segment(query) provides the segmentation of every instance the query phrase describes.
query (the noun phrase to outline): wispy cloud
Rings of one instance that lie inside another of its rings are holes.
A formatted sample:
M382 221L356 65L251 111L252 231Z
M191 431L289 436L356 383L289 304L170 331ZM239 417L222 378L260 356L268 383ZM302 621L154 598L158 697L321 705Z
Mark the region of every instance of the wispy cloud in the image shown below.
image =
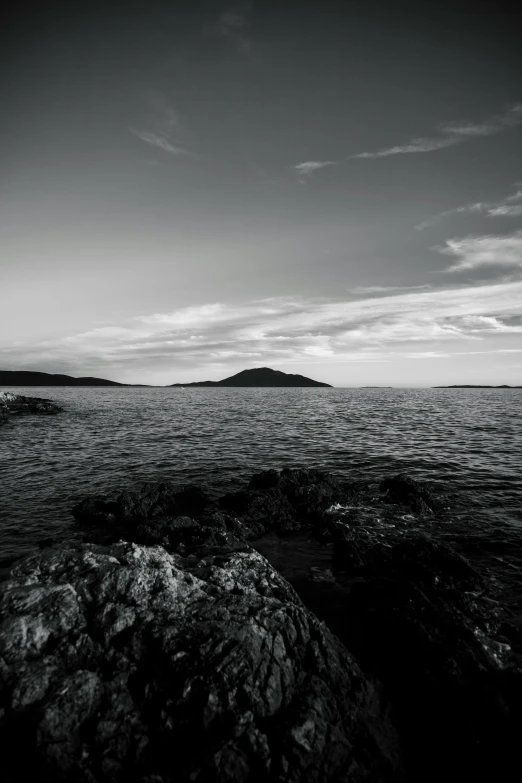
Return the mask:
M308 178L318 171L328 166L335 165L335 161L326 160L324 161L307 161L297 164L291 167L300 175L300 181L303 182Z
M191 155L190 151L180 146L172 144L168 139L156 133L150 131L146 131L130 128L131 132L143 141L168 153L174 155Z
M351 158L381 158L395 155L406 154L425 153L456 145L475 138L489 136L499 133L507 129L522 124L522 102L508 107L504 113L493 116L482 122L477 123L465 122L454 122L442 124L439 128L436 136L416 138L406 143L371 152L364 152L352 155Z
M0 358L5 367L57 368L89 374L110 374L149 369L172 375L172 383L183 368L221 368L267 364L343 361L350 362L388 362L392 356L419 354L443 350L472 351L491 350L482 341L500 336L506 339L522 332L522 284L520 280L507 283L406 292L347 301L315 298L278 298L246 302L240 305L217 303L140 316L123 324L108 325L59 340L42 342L37 345L0 350Z
M148 95L148 103L147 118L141 127L130 127L129 130L140 140L153 147L157 148L170 155L179 156L196 156L188 144L188 133L177 112L166 97L158 93Z
M455 263L443 271L452 272L468 271L480 267L488 266L497 267L522 267L522 229L511 234L503 236L493 235L472 235L465 237L446 240L445 245L432 248L444 255L450 256L456 259Z
M412 140L406 144L395 146L374 152L365 152L352 155L351 158L380 158L394 155L403 154L423 153L432 151L455 145L462 140L457 137L447 137L445 138L417 138Z
M446 217L455 214L463 213L468 214L482 214L490 218L499 217L516 217L522 215L522 203L516 203L522 201L522 190L521 183L516 183L517 190L512 194L496 202L477 202L457 207L440 213L422 222L415 227L418 230L423 230L436 224Z
M250 18L252 11L252 2L245 0L228 8L219 15L215 28L215 33L229 42L236 50L239 54L246 55L251 53L253 46L252 40L248 34L248 29L250 25Z
M407 286L383 286L379 285L369 286L359 286L349 290L351 293L359 295L374 294L387 294L417 290L424 290L430 288L431 284L421 284L423 285Z

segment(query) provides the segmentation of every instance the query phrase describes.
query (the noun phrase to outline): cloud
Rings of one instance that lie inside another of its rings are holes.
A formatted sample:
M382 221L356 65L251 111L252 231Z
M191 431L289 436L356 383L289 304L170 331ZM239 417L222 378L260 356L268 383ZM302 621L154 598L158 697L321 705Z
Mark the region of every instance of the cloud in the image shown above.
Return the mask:
M453 209L442 212L422 222L415 227L418 230L423 230L436 224L449 215L460 213L475 214L483 214L488 217L516 217L522 215L522 204L516 203L522 200L522 188L520 188L520 183L517 183L517 190L512 194L496 202L477 202L457 207Z
M381 158L394 155L405 154L425 153L460 144L474 138L494 135L507 129L522 124L522 102L508 107L504 113L496 115L481 123L461 122L446 123L440 126L438 135L431 137L416 138L404 144L386 148L373 152L364 152L349 156L353 158Z
M131 132L143 141L168 153L174 155L191 155L190 151L182 147L173 144L165 138L153 132L146 131L130 128Z
M516 217L522 215L522 204L518 204L516 205L500 205L492 208L488 210L487 214L491 217Z
M160 313L144 314L121 324L110 324L58 340L0 350L1 365L13 368L46 369L81 374L121 377L121 373L160 372L175 381L177 372L195 369L194 379L206 379L200 375L212 367L224 372L227 368L268 364L348 362L390 362L394 357L434 351L483 351L493 348L483 340L500 339L509 340L522 332L522 285L520 281L429 290L415 290L353 300L291 297L250 301L239 304L212 303ZM509 349L505 342L498 349Z
M429 152L451 146L461 142L457 137L448 137L439 139L427 138L419 138L412 140L406 144L396 146L373 152L364 152L350 156L353 158L380 158L400 154L407 154Z
M157 148L170 155L179 156L198 156L190 149L189 140L189 134L182 122L178 113L166 96L160 93L155 92L147 94L147 118L141 127L130 127L129 130L139 139L149 145Z
M409 286L382 286L378 285L370 286L359 286L350 290L350 292L358 295L361 294L371 294L378 293L388 294L398 292L417 290L422 290L430 288L431 284L421 284L423 285Z
M250 17L252 10L252 3L246 0L228 8L219 15L215 28L215 33L229 42L236 50L239 54L248 55L252 51L253 45L252 41L247 32L250 22Z
M325 160L327 161L308 161L297 164L291 167L302 177L309 178L313 174L318 171L328 166L335 165L335 161ZM301 182L304 182L304 179L300 179Z
M522 267L522 229L509 235L504 236L492 235L472 235L465 237L446 240L445 245L432 248L444 255L451 256L457 259L455 263L443 271L450 272L456 272L470 270L483 266Z

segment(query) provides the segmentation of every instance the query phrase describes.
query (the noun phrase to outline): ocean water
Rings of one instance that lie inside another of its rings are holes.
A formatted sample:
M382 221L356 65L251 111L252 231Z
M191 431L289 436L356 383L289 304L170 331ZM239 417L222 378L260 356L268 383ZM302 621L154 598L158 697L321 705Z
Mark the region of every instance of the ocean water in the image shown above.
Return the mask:
M0 429L0 565L36 549L38 540L49 536L73 541L81 534L69 511L76 502L91 494L110 495L141 481L161 480L198 483L220 492L241 486L257 470L299 465L329 470L344 478L374 481L401 471L430 482L448 496L449 508L440 532L462 551L487 565L522 600L522 389L210 389L30 387L8 389L16 393L49 398L63 406L64 412L54 416L15 417ZM303 541L296 547L273 543L272 560L301 559L304 566L313 562L314 543ZM317 550L317 563L324 562L324 551Z

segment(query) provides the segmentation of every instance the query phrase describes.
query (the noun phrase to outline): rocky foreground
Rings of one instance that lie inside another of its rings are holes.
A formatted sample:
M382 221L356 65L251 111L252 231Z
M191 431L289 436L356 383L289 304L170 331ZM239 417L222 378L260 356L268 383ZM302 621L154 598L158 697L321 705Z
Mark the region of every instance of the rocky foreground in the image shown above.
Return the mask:
M256 474L245 489L213 499L200 487L149 483L113 498L87 498L72 511L93 542L70 548L51 546L15 565L2 590L0 640L0 739L4 780L170 783L189 781L384 783L477 779L516 780L511 771L519 767L522 673L498 597L486 576L435 536L441 501L431 489L403 475L383 481L376 492L365 484L343 483L320 471L287 469ZM291 586L251 544L268 535L290 536L304 532L331 549L333 567L322 579L300 577Z
M56 414L63 409L51 401L46 399L29 397L8 392L0 392L0 425L7 423L11 416L15 416L25 414Z

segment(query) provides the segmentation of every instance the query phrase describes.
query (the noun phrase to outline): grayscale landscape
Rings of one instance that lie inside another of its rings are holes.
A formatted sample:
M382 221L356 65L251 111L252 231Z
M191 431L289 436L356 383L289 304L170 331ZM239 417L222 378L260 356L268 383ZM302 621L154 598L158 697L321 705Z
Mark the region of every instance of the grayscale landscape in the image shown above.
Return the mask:
M281 783L511 783L519 778L522 725L522 110L520 11L508 3L293 0L77 0L10 4L1 28L0 331L0 774L3 783Z

